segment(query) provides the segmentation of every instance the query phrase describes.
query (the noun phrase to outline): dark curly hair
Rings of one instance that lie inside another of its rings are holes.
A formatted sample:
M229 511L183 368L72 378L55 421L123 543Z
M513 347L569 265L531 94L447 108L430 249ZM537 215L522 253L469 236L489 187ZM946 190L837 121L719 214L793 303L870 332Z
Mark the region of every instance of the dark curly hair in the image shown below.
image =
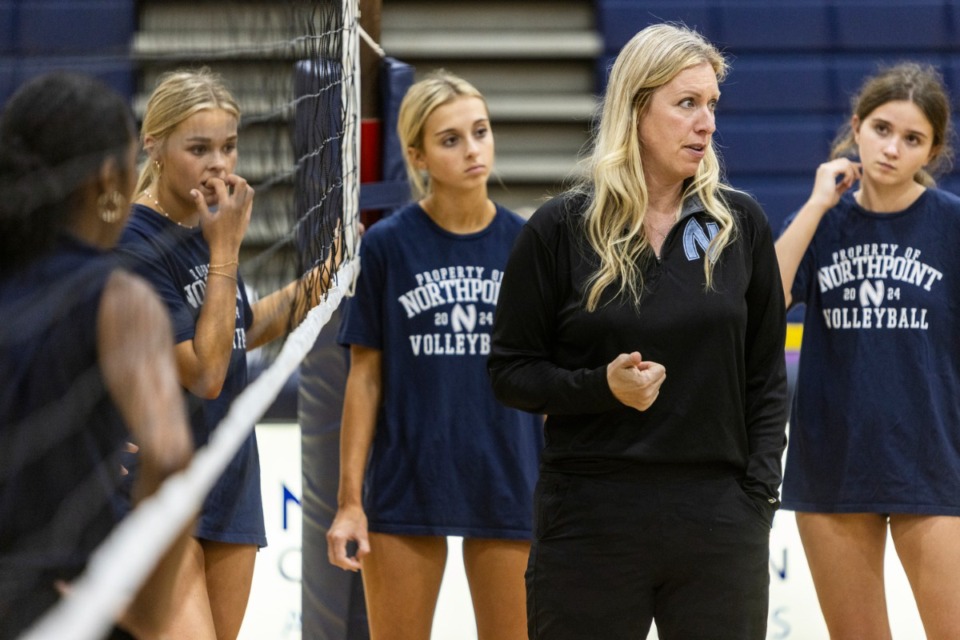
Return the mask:
M26 83L9 99L0 117L0 271L6 272L21 265L49 249L73 210L75 196L82 185L97 173L107 157L116 157L119 166L124 166L124 157L136 135L135 121L126 100L102 82L90 76L68 72L54 72L37 77Z

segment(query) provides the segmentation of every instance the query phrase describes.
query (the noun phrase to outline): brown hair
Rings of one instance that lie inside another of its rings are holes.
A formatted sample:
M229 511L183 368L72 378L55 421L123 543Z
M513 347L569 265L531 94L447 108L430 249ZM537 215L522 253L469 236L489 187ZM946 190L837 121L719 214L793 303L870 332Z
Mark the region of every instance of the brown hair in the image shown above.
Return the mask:
M915 181L926 186L935 186L934 177L949 171L953 161L951 113L950 101L941 74L933 66L912 62L903 62L891 67L881 69L878 73L867 78L856 96L852 99L852 114L862 123L875 110L884 104L895 101L909 101L916 105L924 115L933 129L932 147L935 158L914 176ZM852 127L849 121L840 131L831 148L831 158L855 154L857 149Z

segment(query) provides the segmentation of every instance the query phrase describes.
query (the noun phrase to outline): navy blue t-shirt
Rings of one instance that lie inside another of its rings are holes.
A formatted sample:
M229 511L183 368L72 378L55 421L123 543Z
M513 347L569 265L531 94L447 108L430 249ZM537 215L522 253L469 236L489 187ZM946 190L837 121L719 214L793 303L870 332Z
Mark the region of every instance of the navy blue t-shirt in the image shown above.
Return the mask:
M129 434L107 392L98 360L97 319L104 287L117 262L96 248L64 235L51 253L0 280L0 473L0 639L13 638L59 599L54 580L72 580L82 571L90 555L120 519L122 495L119 456Z
M172 319L175 343L192 340L204 300L210 256L208 247L199 228L183 228L144 205L135 205L118 250L134 269L151 283L168 309ZM266 545L256 433L252 431L206 499L195 535L200 538L229 543ZM194 445L198 448L207 444L211 434L227 413L230 405L247 385L246 331L252 323L253 315L242 280L238 275L236 326L231 360L221 393L216 399L208 400L187 394Z
M793 302L806 305L796 396L793 403L783 489L783 507L799 511L898 513L960 515L960 359L957 352L960 336L960 197L930 188L902 212L878 214L862 209L849 192L823 217L799 267L792 290Z
M455 535L469 537L530 539L532 527L532 499L542 441L541 417L505 407L495 400L486 370L492 324L503 268L524 219L499 206L491 223L480 232L463 235L453 234L436 225L419 205L412 204L374 225L365 235L361 246L361 271L355 297L349 300L338 340L343 345L355 344L382 350L383 396L365 482L364 505L371 531L410 535Z

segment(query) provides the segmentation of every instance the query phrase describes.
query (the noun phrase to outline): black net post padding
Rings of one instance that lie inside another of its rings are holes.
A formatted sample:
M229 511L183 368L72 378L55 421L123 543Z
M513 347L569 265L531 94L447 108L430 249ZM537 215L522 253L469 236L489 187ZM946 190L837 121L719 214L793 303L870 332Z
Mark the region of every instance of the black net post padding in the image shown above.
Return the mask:
M380 83L381 161L381 181L361 184L360 209L375 214L364 219L365 223L370 224L411 201L411 193L406 171L404 158L405 152L398 137L397 124L400 104L406 92L414 81L414 67L388 56L381 59L379 78Z
M342 313L339 308L321 332L310 353L301 365L298 401L298 415L301 431L302 501L302 637L326 640L368 640L369 635L361 576L359 572L345 571L328 563L326 534L336 513L339 472L340 423L348 364L348 350L335 343Z
M415 67L388 56L382 59L380 68L381 120L383 124L382 145L382 181L387 182L396 182L407 183L407 177L404 158L405 154L397 132L399 110L402 99L414 81Z
M369 640L361 577L359 573L347 572L328 563L326 536L336 512L339 471L340 423L349 353L335 342L342 312L338 309L321 332L311 350L300 365L297 414L301 432L302 504L302 637L326 640ZM312 214L319 209L343 210L343 185L340 171L343 118L340 95L342 74L339 61L318 58L296 62L294 86L297 107L294 116L294 150L298 160L295 175L297 219L304 222L298 230L296 242L307 244L319 230L311 227L336 216Z

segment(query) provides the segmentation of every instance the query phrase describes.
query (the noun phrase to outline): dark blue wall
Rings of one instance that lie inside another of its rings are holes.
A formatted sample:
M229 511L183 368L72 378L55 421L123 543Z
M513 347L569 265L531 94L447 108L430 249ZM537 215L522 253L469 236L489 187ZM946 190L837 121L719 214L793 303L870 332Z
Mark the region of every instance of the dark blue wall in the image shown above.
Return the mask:
M809 194L816 166L827 158L830 142L849 114L851 98L866 75L876 70L879 64L909 59L932 63L942 71L952 96L960 96L960 2L938 0L597 0L598 24L606 44L598 75L603 86L610 63L627 40L648 24L666 21L682 22L694 28L726 52L732 69L721 89L717 138L731 184L754 194L763 205L777 233L784 217L801 206ZM953 174L941 180L941 186L960 192L960 176Z
M136 28L137 17L135 0L0 0L0 105L21 84L29 78L54 69L66 69L87 72L101 78L128 98L134 95L136 84L135 66L129 55L130 42Z

